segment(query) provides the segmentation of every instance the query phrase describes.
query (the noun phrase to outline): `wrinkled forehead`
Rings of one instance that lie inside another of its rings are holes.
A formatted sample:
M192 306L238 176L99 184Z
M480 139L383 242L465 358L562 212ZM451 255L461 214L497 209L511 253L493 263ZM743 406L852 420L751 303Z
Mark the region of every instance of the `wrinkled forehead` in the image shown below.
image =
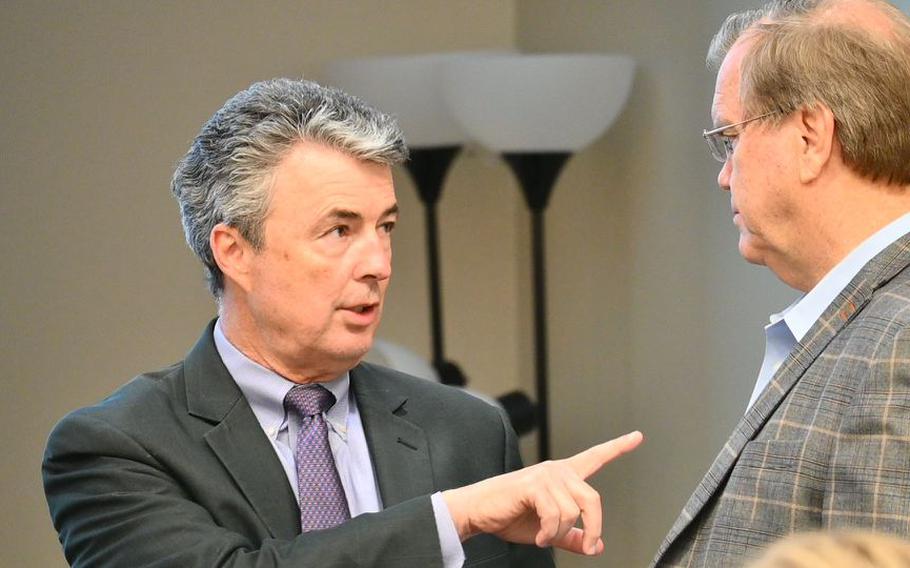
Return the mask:
M711 111L712 119L716 125L742 120L742 103L740 93L740 89L742 73L742 63L755 40L750 34L743 34L731 47L721 64L716 77L715 88Z

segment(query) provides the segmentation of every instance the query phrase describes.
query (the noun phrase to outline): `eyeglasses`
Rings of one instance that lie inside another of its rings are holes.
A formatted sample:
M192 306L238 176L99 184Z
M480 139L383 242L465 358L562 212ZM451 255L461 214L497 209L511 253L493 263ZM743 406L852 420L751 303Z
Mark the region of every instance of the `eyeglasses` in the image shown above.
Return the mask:
M710 149L712 157L719 162L724 163L728 160L734 149L734 140L742 133L742 128L738 128L736 132L729 133L733 129L772 115L779 112L775 110L734 124L726 125L710 130L703 131L703 135Z

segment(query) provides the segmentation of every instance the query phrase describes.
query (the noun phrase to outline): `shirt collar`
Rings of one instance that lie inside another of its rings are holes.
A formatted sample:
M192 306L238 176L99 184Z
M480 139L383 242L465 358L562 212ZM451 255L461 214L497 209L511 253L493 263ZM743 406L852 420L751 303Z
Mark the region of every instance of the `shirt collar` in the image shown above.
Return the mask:
M250 405L259 423L270 438L275 438L280 430L286 426L286 412L284 408L284 399L288 391L298 384L285 378L253 361L231 344L224 333L219 319L216 323L213 334L216 348L222 360ZM335 396L336 403L325 413L326 419L334 430L344 436L347 430L347 419L349 407L350 385L350 373L346 372L339 377L331 381L319 383Z
M910 231L910 213L907 213L873 234L851 252L823 277L815 287L782 312L771 316L771 323L782 317L797 341L801 341L807 332L839 294L870 260L892 243Z

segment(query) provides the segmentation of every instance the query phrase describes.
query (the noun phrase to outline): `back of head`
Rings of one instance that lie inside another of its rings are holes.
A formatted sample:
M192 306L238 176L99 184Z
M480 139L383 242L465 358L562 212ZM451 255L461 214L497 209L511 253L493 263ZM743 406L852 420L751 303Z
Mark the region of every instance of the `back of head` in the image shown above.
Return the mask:
M316 142L361 160L391 165L402 162L408 156L401 131L393 119L345 93L305 80L275 79L256 83L232 97L204 125L174 173L171 189L179 204L187 243L204 264L212 293L219 298L224 286L223 275L214 260L209 242L210 233L216 224L224 223L235 227L257 250L263 246L262 226L268 211L271 173L292 147L302 141Z
M837 140L845 164L861 177L897 186L910 186L910 27L910 19L896 8L880 0L773 0L760 9L732 15L724 23L709 48L708 64L717 67L738 38L747 37L753 42L743 62L740 94L747 117L779 111L767 120L781 121L792 112L819 104L828 107L834 115Z
M755 562L749 565L749 568L910 568L910 542L889 535L860 531L847 532L816 532L793 535L785 538L773 545Z

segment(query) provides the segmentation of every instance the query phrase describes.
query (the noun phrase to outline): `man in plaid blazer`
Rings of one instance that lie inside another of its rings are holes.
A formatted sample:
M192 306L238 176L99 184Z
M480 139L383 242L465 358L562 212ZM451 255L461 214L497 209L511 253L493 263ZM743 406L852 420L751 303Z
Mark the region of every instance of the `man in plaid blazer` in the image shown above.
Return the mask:
M910 233L910 23L903 13L879 0L777 0L758 10L730 16L711 44L708 62L719 67L712 111L715 128L703 133L715 157L723 164L717 183L730 195L733 219L740 232L739 251L747 261L767 266L784 282L806 294L768 324L766 353L750 406L674 524L655 557L653 566L736 567L781 535L803 530L860 527L904 535L910 535Z

